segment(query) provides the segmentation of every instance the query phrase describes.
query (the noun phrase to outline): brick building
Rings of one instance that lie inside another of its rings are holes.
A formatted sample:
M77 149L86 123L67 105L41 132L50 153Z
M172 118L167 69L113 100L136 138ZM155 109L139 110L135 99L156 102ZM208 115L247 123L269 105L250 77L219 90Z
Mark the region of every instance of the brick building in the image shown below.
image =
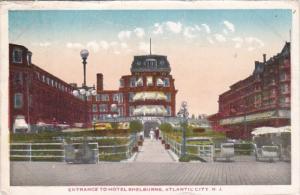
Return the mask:
M230 89L219 96L219 112L209 117L216 130L225 131L228 136L234 138L250 138L252 129L261 126L281 126L290 125L290 101L291 93L290 48L290 43L286 42L281 52L267 60L265 53L263 56L263 62L255 61L255 67L253 73L246 78L230 86Z
M91 113L93 120L102 120L106 118L121 117L144 116L176 116L175 105L176 101L175 97L177 92L174 85L174 80L171 74L171 68L166 56L158 55L149 55L135 56L131 66L131 74L129 75L122 76L120 80L120 85L118 90L103 90L103 74L97 74L97 95L88 99L92 106Z
M84 112L86 108L86 105L83 100L73 96L72 92L74 87L46 71L33 64L31 60L32 54L27 48L21 45L9 44L9 121L10 129L12 129L14 121L17 116L24 116L27 123L33 128L38 122L49 124L53 123L73 125L75 123L80 123L84 122Z

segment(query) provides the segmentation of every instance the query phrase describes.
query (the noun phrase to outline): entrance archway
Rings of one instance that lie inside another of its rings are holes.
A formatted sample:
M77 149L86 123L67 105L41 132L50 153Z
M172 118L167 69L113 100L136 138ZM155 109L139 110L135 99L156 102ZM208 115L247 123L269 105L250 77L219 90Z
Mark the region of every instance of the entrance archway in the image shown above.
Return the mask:
M160 123L156 121L147 121L145 122L144 123L144 135L145 137L149 137L150 130L152 129L154 130L159 127Z

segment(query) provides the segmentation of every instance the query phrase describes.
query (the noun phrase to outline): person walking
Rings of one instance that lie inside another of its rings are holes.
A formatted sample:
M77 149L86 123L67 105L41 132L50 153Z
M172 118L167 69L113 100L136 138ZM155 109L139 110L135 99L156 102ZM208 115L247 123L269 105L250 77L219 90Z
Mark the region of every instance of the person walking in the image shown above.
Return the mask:
M154 132L152 128L150 131L150 138L152 142L154 138Z
M157 127L155 131L155 137L157 141L159 137L159 129Z

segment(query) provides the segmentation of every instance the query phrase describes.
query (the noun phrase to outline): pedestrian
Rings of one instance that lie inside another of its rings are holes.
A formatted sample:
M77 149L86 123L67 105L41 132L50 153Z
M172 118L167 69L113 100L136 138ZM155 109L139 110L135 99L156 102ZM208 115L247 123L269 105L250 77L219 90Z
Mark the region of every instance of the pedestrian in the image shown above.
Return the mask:
M159 129L157 127L155 131L155 137L157 141L159 137Z
M152 128L150 131L150 138L152 142L154 138L154 132Z

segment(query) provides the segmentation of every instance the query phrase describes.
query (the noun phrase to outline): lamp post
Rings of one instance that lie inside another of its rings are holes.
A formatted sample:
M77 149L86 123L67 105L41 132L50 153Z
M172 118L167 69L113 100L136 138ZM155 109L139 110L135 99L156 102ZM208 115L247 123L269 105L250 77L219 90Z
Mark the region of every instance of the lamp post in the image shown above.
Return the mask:
M80 55L82 59L83 68L83 72L84 80L82 87L77 89L73 91L73 95L76 96L80 96L84 98L85 104L85 117L84 121L85 127L87 127L88 121L88 108L87 99L88 97L93 95L93 97L97 93L94 87L87 87L86 82L86 70L87 58L89 55L89 54L88 50L84 49L82 51L81 49Z
M181 103L181 107L178 113L177 112L177 116L181 118L182 120L181 119L181 124L183 129L182 130L182 150L181 157L185 156L186 154L186 130L188 129L186 129L188 125L188 116L189 114L187 108L187 103L188 102L184 101Z

